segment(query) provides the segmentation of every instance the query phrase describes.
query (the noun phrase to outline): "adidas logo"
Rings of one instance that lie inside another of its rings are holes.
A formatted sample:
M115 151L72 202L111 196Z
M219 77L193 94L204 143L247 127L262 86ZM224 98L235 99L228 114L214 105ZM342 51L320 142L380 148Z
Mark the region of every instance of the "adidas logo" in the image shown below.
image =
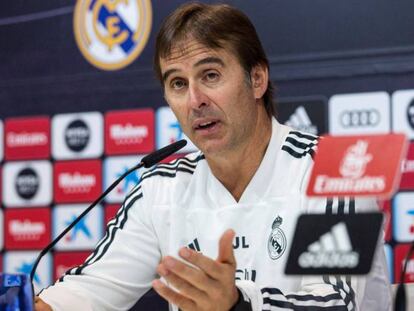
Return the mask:
M330 231L319 238L319 240L309 245L307 251L301 254L298 259L299 266L303 268L355 268L359 263L359 254L353 250L347 229L345 223L341 222L332 227Z
M200 246L199 245L198 240L196 237L192 242L187 245L187 247L195 251L200 252L201 252Z
M289 118L285 123L287 125L295 129L312 134L317 135L318 131L316 126L312 124L312 123L304 107L303 106L299 106Z

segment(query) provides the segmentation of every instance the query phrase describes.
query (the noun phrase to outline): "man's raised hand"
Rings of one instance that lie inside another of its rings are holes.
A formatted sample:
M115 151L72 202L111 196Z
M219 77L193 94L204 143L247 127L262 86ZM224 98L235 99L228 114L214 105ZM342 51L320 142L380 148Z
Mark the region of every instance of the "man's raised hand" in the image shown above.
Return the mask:
M235 235L234 231L230 229L223 233L219 242L219 251L217 259L214 260L192 250L187 248L180 249L179 254L184 260L193 265L191 266L170 256L167 256L163 258L157 268L157 272L168 281L169 287L158 279L153 281L153 287L161 296L171 303L178 306L182 311L197 310L209 310L226 311L231 309L238 299L238 293L235 283L235 279L236 261L234 255L232 243Z

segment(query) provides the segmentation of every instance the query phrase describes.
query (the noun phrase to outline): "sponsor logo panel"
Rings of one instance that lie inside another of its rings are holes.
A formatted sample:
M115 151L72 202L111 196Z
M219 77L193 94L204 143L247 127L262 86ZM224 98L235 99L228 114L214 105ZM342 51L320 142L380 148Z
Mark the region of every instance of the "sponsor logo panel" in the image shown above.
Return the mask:
M154 150L154 111L151 109L144 109L140 110L133 110L108 112L105 116L105 150L106 154L111 155L125 154L148 153Z
M118 70L128 65L136 59L141 53L146 45L151 31L152 21L152 8L150 0L115 1L91 0L79 0L75 6L74 19L74 30L76 42L82 54L89 63L98 68L104 70Z
M65 235L56 245L54 249L61 250L88 250L93 249L97 242L101 239L103 232L103 214L102 207L98 205L76 224L72 230ZM83 212L88 206L88 205L77 204L67 205L56 205L52 212L53 228L53 238L55 238Z
M325 134L327 131L327 103L325 98L314 98L304 99L299 98L297 99L280 99L278 102L278 120L282 123L287 125L297 130L309 133L315 135Z
M144 156L119 156L117 157L109 157L104 160L104 189L106 189L118 178L122 175L129 169L139 163ZM142 169L138 169L131 173L126 177L106 196L105 201L108 203L122 203L126 195L139 183L142 173L146 170Z
M102 177L101 160L85 160L83 161L74 161L56 162L54 166L54 182L55 202L60 203L64 203L73 202L77 203L94 201L101 193L102 189Z
M414 198L414 192L400 192L395 195L392 204L393 225L392 226L394 239L398 242L410 242L414 240L414 204L413 206Z
M50 212L50 208L33 208L31 209L7 209L5 212L5 246L7 250L41 249L45 247L50 241L51 233Z
M371 93L341 94L332 96L329 101L329 130L331 134L338 135L375 134L384 134L390 132L390 100L389 95L385 92L373 92Z
M49 158L50 154L50 121L49 117L35 117L33 118L25 118L7 119L5 122L5 156L6 160L42 159Z
M183 153L188 153L198 150L195 146L188 138L183 132L181 127L172 111L169 107L162 107L157 110L156 115L157 136L156 143L157 149L161 148L167 145L175 142L181 139L187 139L187 145L179 151Z
M103 152L103 118L100 112L88 112L84 113L62 114L57 115L52 118L52 154L55 159L59 160L93 158L100 157Z
M109 221L113 219L116 215L121 206L120 204L107 204L105 207L105 224L108 224Z
M398 244L394 249L394 283L399 283L401 279L401 272L405 263L405 260L407 255L410 248L410 244ZM414 281L414 255L408 259L406 274L405 279L405 283L413 283Z
M83 263L86 259L89 256L90 252L55 252L54 255L54 279L58 279L59 278L63 275L70 269Z
M4 273L17 273L30 274L33 265L38 255L38 252L24 251L11 251L5 253L4 258ZM33 280L34 287L35 293L39 293L40 290L48 286L52 283L52 267L53 267L51 254L48 253L43 257L38 266Z
M414 90L401 90L393 93L392 96L392 123L394 132L402 132L406 134L409 139L414 139Z
M4 166L3 176L8 182L3 184L3 201L6 207L16 207L45 206L50 204L52 200L52 169L50 161L32 161L30 162L7 162Z
M380 237L381 229L383 221L383 217L382 213L360 213L359 215L345 214L341 215L313 214L302 214L298 219L290 252L285 271L286 274L301 275L342 274L365 274L370 271L377 243ZM369 227L363 224L367 223L371 223Z
M386 135L356 136L343 136L339 137L331 136L326 136L320 141L315 158L315 164L312 170L310 181L308 185L307 194L315 196L354 196L358 195L388 197L394 192L401 167L401 161L406 143L405 136L401 134L388 134Z
M414 143L410 143L409 146L406 158L402 163L402 171L401 180L399 188L402 190L414 190Z

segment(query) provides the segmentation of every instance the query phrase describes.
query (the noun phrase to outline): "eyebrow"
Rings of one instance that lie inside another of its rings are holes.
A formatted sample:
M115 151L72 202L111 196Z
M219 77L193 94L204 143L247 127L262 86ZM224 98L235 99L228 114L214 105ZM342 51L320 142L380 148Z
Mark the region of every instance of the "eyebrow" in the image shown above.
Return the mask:
M214 63L219 65L223 67L225 67L225 65L223 61L219 58L217 57L211 56L200 60L199 61L195 63L193 67L197 67L205 64L209 64ZM179 71L178 69L173 68L168 70L163 74L162 79L164 83L172 73Z

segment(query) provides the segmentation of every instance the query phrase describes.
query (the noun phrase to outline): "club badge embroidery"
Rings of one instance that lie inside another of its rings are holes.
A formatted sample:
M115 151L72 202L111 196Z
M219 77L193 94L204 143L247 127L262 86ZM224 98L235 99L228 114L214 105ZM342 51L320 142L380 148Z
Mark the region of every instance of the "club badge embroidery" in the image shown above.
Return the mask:
M272 230L269 237L268 242L268 252L271 259L276 260L282 256L286 249L287 245L287 240L285 235L283 231L280 227L281 226L283 221L282 217L278 216L277 216L272 225Z

